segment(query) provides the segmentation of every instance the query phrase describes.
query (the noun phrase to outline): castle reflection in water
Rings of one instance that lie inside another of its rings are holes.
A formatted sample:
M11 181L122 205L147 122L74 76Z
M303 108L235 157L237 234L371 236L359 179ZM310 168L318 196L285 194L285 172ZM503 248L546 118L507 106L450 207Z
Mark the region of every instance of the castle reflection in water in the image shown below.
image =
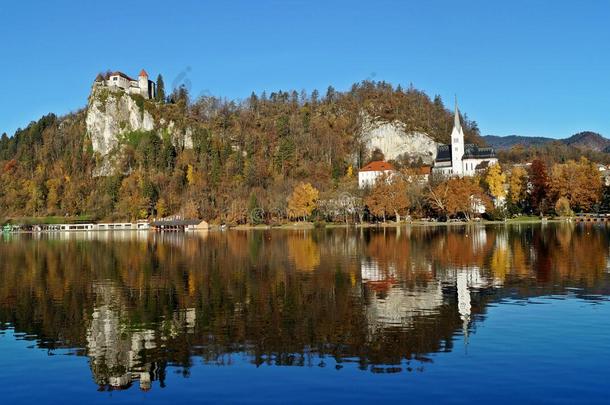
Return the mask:
M423 371L431 353L452 350L455 344L466 345L478 322L483 322L488 304L507 298L522 299L538 295L575 293L565 287L579 286L577 293L587 300L608 296L608 232L605 228L564 225L532 226L477 226L350 230L225 232L195 234L89 233L7 236L0 244L0 323L37 338L37 346L52 350L63 348L84 348L96 384L102 389L122 389L137 385L144 390L151 389L155 380L164 387L167 366L179 367L187 376L195 357L208 364L231 365L233 355L246 356L255 367L264 364L307 366L319 364L321 358L332 357L340 368L351 363L361 369L377 372Z

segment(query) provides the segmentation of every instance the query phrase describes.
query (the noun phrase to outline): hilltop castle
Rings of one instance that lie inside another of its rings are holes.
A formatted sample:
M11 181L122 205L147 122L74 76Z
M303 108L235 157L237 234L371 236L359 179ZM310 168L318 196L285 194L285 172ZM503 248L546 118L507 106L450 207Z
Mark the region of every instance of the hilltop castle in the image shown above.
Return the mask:
M97 86L103 86L111 88L120 88L130 94L138 94L142 96L146 99L154 99L156 96L156 86L154 82L148 78L148 75L144 69L142 69L137 80L130 77L119 71L108 73L104 75L100 74L96 77L94 85Z

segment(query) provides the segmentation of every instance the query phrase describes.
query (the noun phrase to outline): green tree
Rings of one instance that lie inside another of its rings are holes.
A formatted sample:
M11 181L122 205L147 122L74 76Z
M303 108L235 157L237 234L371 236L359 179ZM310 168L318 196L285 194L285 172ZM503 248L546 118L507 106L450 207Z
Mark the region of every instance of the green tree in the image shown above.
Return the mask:
M156 100L161 103L165 102L165 91L163 78L161 74L159 74L157 78L156 85L156 91L157 89L156 96Z
M247 206L248 214L248 221L254 225L259 224L263 221L260 214L260 208L258 200L255 194L251 192L248 202L248 208Z

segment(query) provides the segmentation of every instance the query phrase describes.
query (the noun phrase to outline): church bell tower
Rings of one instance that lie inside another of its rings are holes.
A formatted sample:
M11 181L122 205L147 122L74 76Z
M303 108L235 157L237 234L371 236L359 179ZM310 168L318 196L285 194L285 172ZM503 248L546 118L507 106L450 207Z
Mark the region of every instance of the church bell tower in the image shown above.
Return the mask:
M463 164L462 160L464 153L464 136L460 121L458 105L456 96L455 104L454 119L454 126L451 135L451 145L452 167L452 174L454 175L463 176Z

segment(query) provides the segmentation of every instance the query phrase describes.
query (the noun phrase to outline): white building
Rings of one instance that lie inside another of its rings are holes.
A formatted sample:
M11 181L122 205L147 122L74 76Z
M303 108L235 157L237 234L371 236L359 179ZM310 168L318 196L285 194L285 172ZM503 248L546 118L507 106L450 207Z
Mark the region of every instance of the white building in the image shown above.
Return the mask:
M373 161L361 168L358 174L358 178L359 188L371 187L375 185L377 178L385 174L389 178L395 171L394 166L390 163L382 161Z
M437 149L437 155L434 163L433 172L451 176L473 176L477 170L485 168L498 162L494 149L489 147L480 147L474 144L464 144L464 134L460 122L458 106L456 99L454 125L451 135L451 145L439 145Z
M119 71L108 74L106 78L100 74L96 77L95 84L113 88L119 88L131 94L138 94L142 96L146 99L154 99L156 95L156 86L154 82L148 79L148 75L144 69L142 69L137 80L131 78L125 74Z

